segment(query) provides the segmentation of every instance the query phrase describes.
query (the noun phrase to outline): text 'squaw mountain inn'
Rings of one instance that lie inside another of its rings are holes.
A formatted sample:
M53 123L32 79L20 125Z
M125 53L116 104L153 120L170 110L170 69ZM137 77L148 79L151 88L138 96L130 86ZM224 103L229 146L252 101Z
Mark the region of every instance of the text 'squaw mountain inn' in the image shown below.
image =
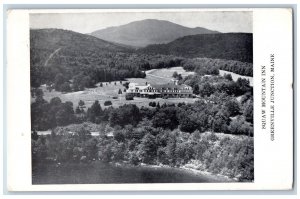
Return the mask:
M184 84L180 85L169 83L170 84L154 85L148 84L144 85L140 85L136 83L130 83L128 88L126 92L127 97L133 97L154 98L183 98L194 97L192 87L189 86Z

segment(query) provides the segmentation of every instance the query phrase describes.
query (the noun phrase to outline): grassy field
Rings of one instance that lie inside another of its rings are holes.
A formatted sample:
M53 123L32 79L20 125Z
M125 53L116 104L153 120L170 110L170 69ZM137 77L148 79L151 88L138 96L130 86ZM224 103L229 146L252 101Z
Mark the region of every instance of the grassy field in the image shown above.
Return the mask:
M152 75L158 76L166 78L172 78L173 73L176 72L179 74L181 74L183 78L184 77L189 75L193 75L194 73L195 72L190 72L186 71L181 67L171 67L173 68L161 69L155 69L150 71L149 73Z
M45 86L41 87L44 93L44 99L48 101L55 97L59 97L63 102L70 101L72 102L75 108L80 100L84 100L86 107L90 107L94 102L96 100L98 100L102 107L105 107L104 104L105 101L111 101L113 107L118 107L125 104L135 104L140 107L144 106L148 106L149 102L159 102L161 106L164 103L174 103L176 104L180 102L191 103L195 102L198 99L192 98L172 98L166 99L158 98L156 99L138 98L137 97L130 101L125 100L125 92L123 92L125 88L120 82L121 81L111 82L112 83L103 82L103 87L100 87L98 83L95 88L89 88L82 91L66 93L63 93L55 91L48 92ZM185 72L182 67L174 67L169 69L154 69L146 72L147 75L146 78L131 78L127 79L127 82L133 82L141 84L145 84L147 82L151 84L159 84L172 83L172 74L176 71L183 76L193 73L189 72ZM122 94L118 94L119 89L122 89ZM117 97L117 99L113 99L113 97ZM124 83L125 81L121 82Z

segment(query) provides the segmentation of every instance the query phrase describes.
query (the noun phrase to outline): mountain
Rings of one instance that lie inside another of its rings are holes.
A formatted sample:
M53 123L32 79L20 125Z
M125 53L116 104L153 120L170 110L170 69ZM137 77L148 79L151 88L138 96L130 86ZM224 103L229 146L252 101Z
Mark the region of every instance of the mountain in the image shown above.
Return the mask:
M181 56L191 58L202 57L218 59L234 60L251 63L253 62L253 39L251 33L223 33L221 34L205 34L193 35L182 37L171 42L166 44L162 44L150 45L144 48L138 50L139 53L154 54L160 54Z
M158 44L167 43L172 41L180 37L188 35L204 34L219 33L216 31L212 31L204 28L198 27L194 28L190 28L173 23L168 21L163 20L149 19L144 20L132 22L128 24L115 27L111 27L104 29L98 30L91 33L94 36L107 41L114 42L131 46L142 47L152 44Z

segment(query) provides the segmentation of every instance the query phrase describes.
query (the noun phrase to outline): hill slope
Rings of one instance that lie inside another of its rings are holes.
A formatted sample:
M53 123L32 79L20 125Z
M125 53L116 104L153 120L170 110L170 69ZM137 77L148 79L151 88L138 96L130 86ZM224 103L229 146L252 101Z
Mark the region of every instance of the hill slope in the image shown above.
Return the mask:
M199 57L215 58L220 59L235 60L252 63L253 61L253 41L251 33L224 33L220 34L203 34L187 36L177 39L167 44L150 45L142 49L140 49L137 51L141 53L154 54L169 54L186 57L192 58Z
M150 44L156 44L167 43L172 41L176 39L187 35L204 34L219 33L216 31L212 31L204 28L198 27L194 28L190 28L173 23L168 21L151 19L144 20L132 22L128 24L115 27L111 27L104 29L95 31L90 34L94 36L108 41L115 42L127 45L140 47L144 47Z
M122 57L132 50L124 46L105 41L92 36L65 30L57 29L40 29L38 30L30 30L30 50L31 72L31 84L33 87L37 87L41 84L55 82L57 74L64 76L64 82L73 79L80 74L84 75L76 78L78 79L86 77L86 84L91 86L98 81L108 81L122 79L125 77L137 77L141 75L141 71L134 67L124 67L121 69L117 68L117 63L124 63L124 59Z
M92 36L78 33L71 31L59 29L39 29L35 30L30 30L30 36L31 58L37 58L40 64L44 64L51 54L60 48L60 54L67 56L75 56L79 55L83 56L87 55L91 53L100 53L113 52L124 51L128 49L120 45L114 44L97 38Z

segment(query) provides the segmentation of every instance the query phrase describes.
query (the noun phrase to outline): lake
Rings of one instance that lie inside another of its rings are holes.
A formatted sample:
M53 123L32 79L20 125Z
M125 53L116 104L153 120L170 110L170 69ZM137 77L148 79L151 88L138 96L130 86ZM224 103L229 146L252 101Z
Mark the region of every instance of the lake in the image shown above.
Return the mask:
M61 164L59 167L54 164L39 164L33 169L32 180L32 184L103 184L116 183L114 184L123 183L197 183L220 182L228 182L227 178L202 174L196 174L187 170L177 168L161 167L139 166L129 166L124 165L118 166L111 164L104 163L99 161L95 161L90 163L75 163Z

